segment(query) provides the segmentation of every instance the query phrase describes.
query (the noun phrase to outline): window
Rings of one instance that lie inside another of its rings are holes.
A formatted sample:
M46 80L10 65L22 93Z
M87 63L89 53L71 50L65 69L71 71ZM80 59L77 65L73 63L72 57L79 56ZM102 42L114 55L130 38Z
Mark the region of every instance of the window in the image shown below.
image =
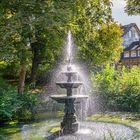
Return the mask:
M132 35L132 38L135 38L135 31L131 31Z
M124 52L124 57L127 58L129 57L129 52Z
M136 51L131 51L131 57L136 57Z
M130 30L128 33L128 37L131 38L135 38L136 36L136 32L134 30Z
M132 34L130 30L128 33L128 37L131 38L132 36L131 37Z
M138 50L138 56L140 56L140 50Z

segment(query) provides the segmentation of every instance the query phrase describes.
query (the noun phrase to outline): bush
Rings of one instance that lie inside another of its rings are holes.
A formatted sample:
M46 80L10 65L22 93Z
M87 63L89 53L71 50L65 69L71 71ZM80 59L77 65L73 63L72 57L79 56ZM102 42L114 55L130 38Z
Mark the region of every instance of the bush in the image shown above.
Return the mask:
M18 73L19 65L18 63L13 61L13 62L0 61L0 72L2 73L3 77L7 78L11 78L9 79L13 78L18 77Z
M31 119L34 113L34 109L37 103L37 95L29 93L25 93L22 95L18 94L15 88L13 87L12 87L6 83L5 83L3 79L0 79L0 115L1 121L5 120L14 119L20 119L18 120L25 119L23 120Z
M93 80L95 84L96 82L96 86L101 92L101 96L103 96L105 101L105 103L109 109L113 110L129 111L140 111L140 87L140 68L136 67L134 67L131 69L122 68L121 70L116 70L112 67L108 65L107 65L103 71L102 69L102 71L92 75L92 82Z
M29 93L25 93L21 95L18 94L17 98L18 98L19 103L20 101L20 107L17 111L15 115L17 115L14 117L16 117L20 120L24 120L33 119L34 117L35 112L36 114L36 106L38 102L37 98L38 99L36 94Z

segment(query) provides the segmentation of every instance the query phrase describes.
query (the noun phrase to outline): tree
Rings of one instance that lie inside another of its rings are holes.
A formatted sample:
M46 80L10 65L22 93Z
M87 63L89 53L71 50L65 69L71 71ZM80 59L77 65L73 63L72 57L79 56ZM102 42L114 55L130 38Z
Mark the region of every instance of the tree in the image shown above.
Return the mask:
M18 59L20 64L19 71L19 80L18 91L19 93L23 93L24 88L24 84L26 72L26 65L28 57L28 48L27 35L25 31L29 29L29 26L24 26L28 23L26 23L27 19L25 21L25 18L22 18L23 14L24 13L19 12L16 6L18 6L19 3L15 4L15 6L12 2L14 1L5 1L7 2L1 1L1 19L3 19L1 23L1 29L0 27L2 50L4 51L1 53L7 53L10 57L11 59L16 58L17 61ZM5 58L6 60L6 57Z
M140 1L138 0L126 0L126 5L125 10L128 14L129 15L140 15Z
M57 48L60 48L60 43L62 46L62 41L61 41L64 35L64 31L63 28L65 24L66 26L66 21L68 21L69 12L69 8L67 8L67 2L49 1L44 0L42 1L38 0L32 1L23 0L25 1L6 1L2 0L0 4L2 13L1 15L1 19L4 19L2 23L1 30L1 43L3 50L3 52L8 49L8 51L4 53L6 53L11 52L9 51L14 52L14 54L10 54L11 58L15 55L19 61L20 62L19 83L18 89L19 93L23 93L26 73L26 68L29 64L32 57L32 72L31 77L33 82L35 80L38 67L39 63L41 63L42 58L47 56L45 55L51 53L52 57L58 55L58 52L54 50L60 50ZM52 61L50 56L49 61ZM42 45L39 44L43 44L43 48L42 50ZM5 31L7 34L3 34ZM52 41L54 43L49 43ZM56 53L52 53L52 51L54 52ZM44 52L48 52L46 54ZM51 44L52 46L49 45Z
M75 33L75 36L77 44L79 48L80 55L80 59L83 58L83 60L90 64L100 64L100 65L105 63L117 61L120 57L120 53L122 50L121 43L121 39L120 37L122 33L120 27L113 21L112 17L111 4L109 0L100 0L102 1L96 0L88 0L88 1L81 3L80 2L76 5L81 5L80 9L79 7L77 8L79 13L77 14L77 18L75 18L75 23L78 27Z
M15 59L20 65L19 91L21 93L23 93L26 74L27 67L32 63L31 82L35 83L37 71L39 67L39 64L46 63L52 66L55 62L60 52L64 37L69 28L72 30L76 42L79 47L79 51L81 55L84 60L90 60L91 63L103 63L108 60L114 60L118 53L114 52L120 45L120 33L119 28L113 21L111 15L111 5L109 0L71 0L67 1L57 0L33 0L25 0L21 1L17 0L1 0L0 5L1 10L0 15L1 23L0 30L0 35L2 50L4 55L9 55L11 59ZM111 54L110 52L111 48L113 52ZM101 52L104 55L100 55Z

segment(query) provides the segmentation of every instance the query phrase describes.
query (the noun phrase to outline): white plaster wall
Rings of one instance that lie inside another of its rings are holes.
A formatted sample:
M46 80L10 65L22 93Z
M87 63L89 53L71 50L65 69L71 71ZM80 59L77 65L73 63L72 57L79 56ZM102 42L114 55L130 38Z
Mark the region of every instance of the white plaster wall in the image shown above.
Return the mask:
M127 31L127 35L126 33L123 37L123 41L124 40L122 44L124 47L124 48L128 47L131 43L135 41L139 41L140 37L137 31L133 26L128 33ZM131 36L131 38L129 34L131 33L129 33L130 31L135 32L135 37L134 37Z

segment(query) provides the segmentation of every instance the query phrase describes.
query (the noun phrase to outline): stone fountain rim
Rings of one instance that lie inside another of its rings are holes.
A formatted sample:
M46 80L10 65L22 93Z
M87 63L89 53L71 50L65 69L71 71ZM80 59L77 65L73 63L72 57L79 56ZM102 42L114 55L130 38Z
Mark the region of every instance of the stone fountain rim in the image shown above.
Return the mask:
M86 98L90 97L87 95L83 95L79 94L77 95L67 96L66 94L63 94L59 95L53 95L49 96L52 98L63 99L75 99Z

